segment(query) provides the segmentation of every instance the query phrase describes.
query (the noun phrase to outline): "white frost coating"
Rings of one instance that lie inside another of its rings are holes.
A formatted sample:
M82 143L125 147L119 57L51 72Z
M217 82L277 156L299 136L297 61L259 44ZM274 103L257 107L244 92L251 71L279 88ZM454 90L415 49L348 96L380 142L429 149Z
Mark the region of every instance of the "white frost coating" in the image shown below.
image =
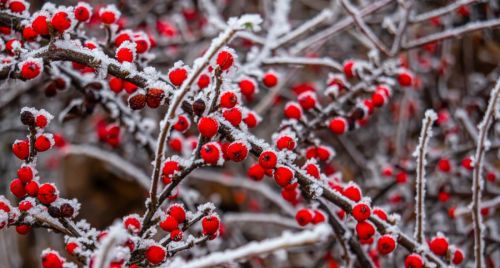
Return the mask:
M437 118L437 114L432 110L426 110L422 125L422 128L419 139L419 143L413 155L413 156L417 158L416 183L416 212L415 210L416 218L416 223L414 237L420 244L425 242L424 232L425 214L425 187L426 183L425 176L425 169L426 161L425 157L427 150L428 143L432 135L432 125Z
M124 244L127 240L129 236L127 232L120 223L116 223L110 227L108 233L96 251L95 264L95 268L101 268L108 267L115 257L119 256L123 258L128 256L124 256L121 247L115 246Z
M204 257L199 258L189 262L184 262L180 259L176 259L171 263L161 267L180 267L187 268L210 267L219 266L226 263L230 263L243 260L253 256L257 256L271 253L280 250L299 246L312 244L323 241L329 237L332 232L330 227L325 224L315 226L313 230L307 230L297 233L284 232L280 237L268 239L258 242L252 242L239 248L226 250L227 251L213 253Z

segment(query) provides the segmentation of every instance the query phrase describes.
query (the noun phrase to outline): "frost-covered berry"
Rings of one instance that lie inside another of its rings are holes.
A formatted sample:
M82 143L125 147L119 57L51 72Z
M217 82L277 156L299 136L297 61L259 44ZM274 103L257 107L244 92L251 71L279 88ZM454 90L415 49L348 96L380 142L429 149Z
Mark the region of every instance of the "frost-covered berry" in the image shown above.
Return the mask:
M21 235L25 235L28 234L31 229L32 228L28 225L22 224L17 226L16 227L16 232Z
M157 265L161 263L165 260L166 254L166 249L159 245L151 245L146 249L145 254L146 258L148 262L154 265Z
M184 132L185 131L189 128L191 123L189 119L186 115L179 115L177 119L177 120L173 126L174 129L180 132Z
M312 211L311 210L306 208L301 208L303 209L298 210L296 214L295 218L297 222L300 226L304 226L312 222L313 220L314 215Z
M23 0L12 0L8 1L8 6L11 12L12 11L14 13L23 13L29 6L27 2Z
M326 221L326 218L323 212L317 209L315 209L314 212L314 214L312 222L314 224L318 224Z
M429 243L429 247L434 254L441 256L446 256L446 255L448 251L448 245L449 247L448 241L446 238L440 235L437 236L431 239L431 240Z
M358 222L355 228L358 236L360 240L366 240L372 237L375 233L375 228L370 222L366 221L360 221L362 222Z
M344 62L343 67L343 71L346 78L350 79L354 77L355 75L354 69L355 61L351 60L348 60Z
M411 86L413 83L413 75L408 71L402 71L398 76L398 81L401 86Z
M372 209L374 210L372 211L374 215L375 215L382 220L387 221L388 217L386 212L383 209L379 208L375 207L377 208Z
M346 133L349 125L347 120L344 118L339 116L334 118L329 122L329 129L330 129L332 133L339 135Z
M198 79L197 86L201 89L207 88L210 83L210 76L207 74L201 74Z
M256 90L256 83L251 79L243 79L238 83L240 90L241 94L242 94L248 98L249 97L253 96Z
M267 72L269 73L265 73L262 78L262 82L266 87L271 88L277 85L278 83L278 77L276 73L272 72Z
M164 90L157 88L149 88L146 95L146 103L148 106L149 107L154 109L159 107L162 101L165 96L165 94Z
M351 185L346 186L342 193L344 196L355 202L359 202L361 200L362 196L361 190L360 189L357 185L353 184L349 184Z
M317 99L315 92L307 91L302 93L298 96L298 101L301 106L304 110L308 110L312 109L316 107Z
M38 152L43 152L49 150L52 146L52 141L47 135L43 134L40 134L36 139L34 144L35 148Z
M50 251L46 252L43 252L45 253L41 256L42 258L42 267L45 268L62 268L64 263L64 259L61 257L60 257L58 253L54 251Z
M39 185L37 181L31 180L33 181L28 182L25 186L25 190L28 195L32 197L36 197L38 193L39 187Z
M181 230L177 229L170 231L170 237L172 241L176 241L177 242L182 240L183 236L183 232Z
M48 123L48 119L46 115L42 114L40 114L35 117L35 125L39 128L44 128L46 127Z
M259 157L259 164L265 169L272 169L276 167L277 161L277 153L271 150L267 150L267 151L262 152Z
M228 121L234 126L237 127L241 123L242 119L242 112L240 108L238 107L234 107L229 109L224 109L222 113L224 118Z
M142 226L141 222L137 216L133 216L127 216L124 220L123 222L124 226L125 229L135 234L137 234L141 231L142 227Z
M118 47L122 45L125 41L132 41L133 36L131 31L127 30L126 30L119 32L116 36L114 42L115 46Z
M369 218L371 214L371 209L367 204L363 203L359 203L355 205L354 205L352 209L352 216L358 221L363 221Z
M168 75L170 81L173 85L178 87L181 86L184 81L187 77L188 74L186 69L184 68L176 68L169 71Z
M219 127L217 120L211 117L203 117L199 120L198 125L198 130L203 137L207 138L211 138L217 134Z
M131 42L126 41L121 44L117 49L115 55L116 58L120 63L125 62L132 62L135 60L136 48L135 44L129 43Z
M68 254L72 256L75 255L76 250L80 247L79 246L78 243L74 242L70 242L66 244L65 249Z
M452 260L453 264L458 265L459 265L463 262L464 258L464 254L463 254L462 250L456 248L453 254Z
M208 143L202 146L200 153L201 157L204 161L204 162L208 164L215 165L218 163L222 153L221 150L220 145L219 147L217 143L211 142L213 143Z
M28 183L29 182L33 179L34 175L34 173L32 167L27 165L24 165L17 170L17 175L20 180L24 183Z
M172 216L167 214L164 220L160 222L160 228L165 231L167 232L171 232L179 228L179 224L177 220Z
M296 146L296 142L294 138L289 135L282 135L284 136L280 136L276 141L276 146L278 149L279 150L290 150L290 151L294 150Z
M217 56L216 61L217 64L222 71L228 70L234 63L234 57L232 53L226 50L223 50L219 52Z
M21 180L19 179L15 179L11 181L9 188L12 194L18 198L22 198L27 195L23 184Z
M92 9L89 4L88 4L84 2L80 2L75 6L74 11L74 15L75 19L81 22L87 22L90 18L92 10Z
M202 222L202 230L203 234L207 235L211 235L215 234L219 230L220 224L220 220L218 216L216 215L211 215L203 217L201 224Z
M243 142L235 141L228 145L227 150L226 148L226 153L229 159L235 162L239 162L243 161L247 157L249 149L245 143Z
M42 184L39 188L37 197L38 199L42 204L49 205L58 199L58 191L56 187L52 184L48 183L44 183L46 184Z
M135 110L139 110L144 108L146 104L146 95L142 94L136 94L132 96L127 100L131 109Z
M383 91L377 90L372 94L371 98L372 104L376 107L380 107L384 106L387 102L387 98Z
M29 148L30 146L28 141L26 140L16 140L13 145L12 148L12 150L13 154L21 160L24 160L28 158L30 153L29 152Z
M186 219L186 213L184 207L178 204L174 204L168 208L167 213L172 216L176 219L178 223L183 223Z
M222 93L220 96L219 102L221 107L226 108L233 108L238 102L238 98L235 92L230 90Z
M461 166L467 170L472 171L474 168L473 161L471 157L470 156L466 156L462 161L461 164Z
M377 246L377 248L378 252L382 255L386 255L394 251L394 250L396 246L396 242L394 238L390 235L387 234L382 236L378 239Z
M16 39L9 39L5 44L5 49L10 55L14 55L18 53L19 53L19 49L23 47L23 43Z
M251 179L257 181L261 181L264 177L265 173L265 169L261 167L258 163L254 163L248 170L247 172L247 176Z
M284 110L284 114L286 118L300 120L302 116L303 112L302 108L298 103L294 102L288 102L285 106Z
M405 260L405 268L422 268L424 267L424 263L423 259L420 255L416 254L412 254L408 256L407 256Z
M285 187L289 185L292 181L294 177L294 171L288 167L284 166L281 166L277 167L273 175L276 182L280 187Z
M102 23L107 24L112 24L118 21L119 17L120 17L120 13L116 8L114 5L109 5L105 7L100 9L99 12L99 17Z
M304 165L303 168L306 172L309 175L317 179L321 178L320 177L320 171L319 166L313 163L309 162Z
M116 93L120 93L123 89L124 86L123 81L122 79L113 76L109 79L108 83L111 90Z
M164 184L169 184L172 180L173 176L176 172L180 170L180 166L178 162L173 160L166 160L163 166L162 173L162 180Z
M38 34L31 26L26 26L23 28L22 35L24 39L24 40L29 41L34 41Z
M133 42L135 43L136 51L137 53L142 54L146 52L150 49L151 45L150 39L149 39L148 35L143 32L138 32L133 35Z
M43 69L43 65L41 61L39 60L32 59L28 59L20 63L21 73L21 75L24 79L29 80L33 79L39 76Z
M49 33L49 29L47 21L47 17L44 15L39 15L35 17L32 22L32 27L34 31L41 35L48 35Z
M70 18L68 13L64 11L61 11L57 12L53 15L51 20L51 24L59 33L63 33L64 32L71 27L72 23L71 18Z

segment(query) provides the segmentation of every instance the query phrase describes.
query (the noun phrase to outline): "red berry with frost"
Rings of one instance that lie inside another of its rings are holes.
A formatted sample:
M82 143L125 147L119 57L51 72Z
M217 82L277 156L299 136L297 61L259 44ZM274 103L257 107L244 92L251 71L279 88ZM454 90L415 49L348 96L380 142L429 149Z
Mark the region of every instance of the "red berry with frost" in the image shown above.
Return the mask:
M224 91L220 96L219 102L221 107L226 108L233 108L238 102L238 98L235 92L233 91Z
M138 217L134 216L129 216L125 218L123 222L124 226L124 228L134 234L138 234L141 231L142 227L141 221L140 221Z
M53 15L51 20L51 24L59 33L63 33L64 32L71 27L72 22L67 12L63 11L58 11L60 12L57 12Z
M261 181L264 177L265 173L265 169L261 167L258 163L254 163L248 170L247 172L247 176L251 179L257 181Z
M273 175L276 182L280 187L285 187L289 185L292 181L294 177L294 171L289 168L285 166L281 166L277 167Z
M132 35L130 31L126 30L125 30L116 35L114 42L115 46L118 47L122 45L125 41L132 41Z
M472 158L469 156L468 156L464 158L461 163L462 167L466 169L467 170L472 171L474 168Z
M17 175L20 180L24 183L28 183L29 182L33 179L34 175L33 169L29 166L28 165L24 165L17 170Z
M416 254L412 254L408 256L407 256L405 260L405 268L422 268L424 267L424 263L423 259L420 255Z
M21 75L24 79L29 80L33 79L39 76L43 69L43 65L39 61L33 60L27 60L21 63Z
M186 213L184 207L178 204L173 204L175 205L170 206L167 212L169 216L170 215L173 216L177 221L179 223L183 223L186 219Z
M72 256L76 255L75 254L75 252L79 247L78 243L74 242L70 242L68 243L67 243L65 248L67 253Z
M173 126L174 129L180 132L184 132L185 131L189 128L191 123L187 116L183 115L179 115L176 122Z
M276 147L280 150L289 150L291 151L295 149L296 145L295 139L288 135L283 135L285 136L280 136L276 141Z
M128 99L128 101L129 105L132 110L139 110L144 108L146 104L146 95L142 94L136 94L132 96Z
M379 208L374 208L372 212L373 212L374 216L375 215L382 220L387 221L388 218L387 214L383 209Z
M218 55L217 54L216 62L219 67L222 71L224 71L230 68L234 63L234 56L229 51L223 50L224 51L220 51Z
M367 204L363 203L359 203L355 205L354 206L352 210L352 216L358 221L363 221L369 218L371 214L371 209Z
M324 222L325 222L326 218L323 212L319 210L315 209L317 210L314 210L314 214L312 222L314 224L318 224Z
M351 184L346 187L345 188L342 193L344 196L355 202L359 202L361 200L362 196L361 190L360 189L357 185Z
M172 70L171 70L168 75L170 82L174 85L178 87L181 86L184 81L187 77L188 74L186 69L182 68L176 68Z
M18 198L22 198L27 195L23 184L21 180L16 178L17 179L12 180L12 181L10 184L10 190L12 194Z
M314 216L310 209L304 208L297 211L295 218L297 222L300 226L304 226L312 222L313 220L313 216Z
M222 153L220 148L217 144L212 142L213 143L208 143L202 146L202 147L200 151L201 158L203 159L205 163L213 165L216 165L218 162Z
M398 76L398 81L401 86L411 86L413 83L413 76L410 72L406 71L402 71Z
M241 93L242 94L248 97L250 97L255 93L256 89L256 85L254 81L250 79L244 79L239 82L239 86Z
M366 240L372 237L375 233L375 228L370 222L366 221L360 221L362 222L358 222L355 228L356 230L356 232L360 240Z
M23 0L12 0L8 2L9 8L13 13L23 13L27 8L27 3Z
M242 113L240 108L238 107L234 107L230 109L224 109L223 112L223 117L233 125L233 126L238 127L242 120Z
M31 229L32 228L28 225L23 224L21 225L16 226L16 232L21 235L25 235L28 234Z
M441 256L446 256L446 255L448 251L448 245L449 247L448 241L445 237L441 236L437 236L433 238L432 239L429 244L429 247L434 254Z
M349 125L347 120L344 118L339 116L332 119L329 124L329 129L330 129L332 133L339 135L346 133Z
M355 62L352 60L347 60L343 65L343 70L345 77L349 79L354 77L355 74L354 69Z
M316 107L317 99L316 94L310 91L308 91L301 93L298 97L298 101L301 106L304 110L308 110L312 109Z
M26 211L30 210L33 206L33 203L29 201L24 200L19 203L19 207L18 205L20 211Z
M56 188L53 184L47 183L40 185L37 196L38 199L42 204L49 205L58 199L58 192Z
M148 262L154 265L157 265L163 262L166 256L166 249L159 245L151 245L146 249L145 254L146 258Z
M320 177L320 170L318 166L316 164L312 163L306 163L303 167L307 174L315 178L315 179L319 179Z
M284 109L284 114L286 118L300 120L302 116L303 112L302 108L298 103L292 102L288 102L290 103L287 103Z
M164 184L169 184L172 180L173 175L178 171L180 171L180 166L178 162L177 161L169 160L167 161L165 161L162 171L162 180Z
M160 228L165 231L167 232L171 232L177 229L178 229L179 224L177 220L172 216L168 214L162 222L160 222Z
M217 216L213 215L211 215L203 217L202 222L202 228L203 234L208 235L212 235L216 233L219 229L220 224L220 220Z
M452 260L453 264L458 265L459 265L463 262L464 258L464 255L462 251L463 250L457 249L456 248L453 254Z
M48 122L48 120L46 116L42 114L40 114L35 117L35 125L40 128L45 128L47 126Z
M172 241L176 241L177 242L182 240L183 236L183 232L181 230L177 229L170 231L170 237Z
M239 162L243 161L247 157L249 149L245 143L236 141L229 144L229 145L226 150L226 153L229 159L235 162Z
M132 49L129 45L129 43L125 42L124 45L120 46L117 50L115 56L116 58L120 63L125 62L133 62L135 58L135 49Z
M49 29L47 21L47 17L43 15L38 15L32 22L32 27L34 31L41 35L48 35L49 33Z
M385 96L384 92L378 90L374 92L371 97L372 104L376 107L381 107L385 105L387 101L387 97Z
M207 88L210 83L210 76L206 74L201 74L198 79L197 86L201 89Z
M90 19L91 13L92 8L88 4L83 2L79 2L74 9L74 15L75 19L81 22L86 22Z
M22 160L24 160L28 158L29 156L29 142L26 140L16 140L13 145L12 147L12 151L16 157L17 157Z
M265 169L272 169L276 167L277 161L277 153L271 150L267 150L267 151L262 152L259 157L259 165Z
M53 251L49 251L42 256L42 264L43 268L61 268L63 267L64 261L59 255L59 254Z
M36 197L38 193L39 187L39 185L37 181L31 180L33 181L31 181L24 186L26 187L24 187L27 194L32 197Z
M396 242L394 238L390 235L387 234L382 236L378 239L377 246L377 248L378 252L382 255L386 255L394 251L394 250L396 246Z
M243 121L247 126L249 128L253 128L258 125L258 120L257 116L254 112L250 111L248 111Z
M203 137L207 138L211 138L217 134L219 127L217 120L211 117L203 117L199 120L198 125L198 130Z
M264 74L262 78L262 81L265 86L269 88L271 88L277 85L278 83L278 77L275 73L271 72L267 72L269 73Z
M151 45L150 39L149 39L148 35L143 32L139 32L139 33L134 34L133 39L134 44L135 42L136 51L137 53L142 54L146 52L150 49Z
M34 144L35 148L38 152L42 152L46 151L50 149L52 145L52 141L46 135L42 134L37 137Z
M119 13L114 6L106 6L108 7L102 8L99 11L99 17L102 23L107 24L111 24L116 23L120 15Z
M33 41L38 35L38 33L30 26L25 26L22 33L24 40L29 41Z

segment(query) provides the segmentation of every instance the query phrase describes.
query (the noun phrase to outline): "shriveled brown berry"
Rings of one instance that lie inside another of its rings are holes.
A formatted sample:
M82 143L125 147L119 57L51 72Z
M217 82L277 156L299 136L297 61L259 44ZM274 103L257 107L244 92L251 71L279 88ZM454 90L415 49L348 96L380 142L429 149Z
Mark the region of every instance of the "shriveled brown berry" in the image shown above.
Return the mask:
M200 99L196 99L198 100L194 101L192 105L193 111L195 115L199 116L203 114L206 108L206 105L204 101Z
M33 114L29 111L23 111L21 114L21 121L23 124L28 126L36 124L35 123L35 118Z
M130 108L134 110L139 110L145 107L146 103L146 96L143 94L137 94L129 98L129 100L128 100Z

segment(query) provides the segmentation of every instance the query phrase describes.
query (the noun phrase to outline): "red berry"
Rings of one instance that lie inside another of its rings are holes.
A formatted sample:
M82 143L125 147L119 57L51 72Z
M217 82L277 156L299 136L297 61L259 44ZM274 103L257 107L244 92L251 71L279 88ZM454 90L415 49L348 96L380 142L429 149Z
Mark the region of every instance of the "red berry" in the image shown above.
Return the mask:
M68 244L67 242L66 248L65 246L66 252L70 255L75 255L75 250L79 248L79 245L75 242L69 242Z
M301 107L298 103L292 102L288 102L290 103L287 103L284 109L284 114L286 118L300 120L302 116L303 112Z
M324 222L325 222L326 218L324 214L319 210L315 209L317 210L314 210L314 216L312 222L314 224L318 224Z
M208 235L212 235L216 233L219 229L220 223L220 219L215 215L209 215L211 216L207 216L202 219L202 226L203 234Z
M121 31L115 38L114 42L116 47L118 47L126 41L132 41L132 35L131 31L127 30L123 31Z
M145 253L146 258L150 264L157 265L163 262L166 256L166 251L162 246L158 245L152 245L148 247Z
M169 140L168 144L170 149L172 149L174 151L179 153L182 152L182 148L183 142L181 138L182 137L173 137Z
M361 200L362 196L362 195L361 191L357 185L351 184L350 183L343 191L343 195L351 200L355 202L359 202Z
M363 203L359 203L355 205L352 210L352 216L358 221L363 221L369 218L371 214L371 210L369 206L367 204Z
M349 79L354 77L355 73L354 70L354 66L355 62L352 60L347 60L345 63L344 61L343 70L345 77Z
M401 171L396 174L396 182L400 184L403 184L407 182L408 180L408 174L406 173L407 172Z
M259 120L254 112L250 111L248 112L247 112L246 116L243 120L245 124L246 124L248 128L255 128L253 127L257 126Z
M382 255L386 255L390 253L394 250L396 246L396 242L394 238L390 235L387 234L382 236L378 239L377 246L377 248L378 252Z
M10 190L14 196L15 196L20 199L27 195L23 184L21 180L19 179L14 179L10 184Z
M37 127L41 128L45 128L47 126L48 122L48 120L46 116L42 114L38 115L37 115L35 119L35 123Z
M464 255L462 251L463 250L457 249L454 251L452 260L453 264L458 265L462 263L464 259Z
M277 184L281 187L285 187L291 183L294 177L294 171L289 168L285 166L281 166L277 167L274 173L274 178Z
M297 222L300 226L304 226L312 222L313 220L313 216L314 216L310 209L304 208L297 211L295 218Z
M318 166L316 164L312 163L306 163L303 167L307 174L317 179L321 178L320 177L320 170Z
M30 26L25 26L22 33L23 37L26 41L33 41L38 35L38 33Z
M10 55L14 55L21 51L18 50L23 47L23 43L16 39L11 39L7 41L5 45L5 49Z
M48 35L49 33L49 29L47 21L47 17L43 15L39 15L34 19L32 23L32 27L34 31L41 35Z
M29 182L33 179L34 173L32 168L30 167L32 166L24 165L17 170L17 175L20 180L24 183L28 183Z
M379 208L374 208L373 210L373 214L375 215L382 220L387 221L388 217L386 212L383 209Z
M178 204L173 204L175 205L170 206L168 210L168 214L172 216L176 219L178 223L183 223L186 219L186 215L184 207Z
M59 255L59 254L53 251L52 251L45 253L42 257L42 264L43 268L62 268L63 266L64 261Z
M473 162L471 157L469 156L468 156L464 158L461 163L462 167L470 171L472 171L474 168Z
M63 11L59 11L54 14L51 20L51 25L60 33L62 33L71 27L72 22L68 14L69 13L67 13Z
M223 112L223 117L233 125L233 126L238 127L242 120L242 113L240 108L238 107L234 107L230 109L224 109Z
M226 152L227 154L229 159L235 162L240 162L246 159L249 150L246 144L242 142L235 141L230 144L227 148Z
M295 149L296 145L295 139L288 135L283 135L285 136L280 136L276 141L276 147L280 150L284 150L286 149L291 151Z
M135 58L135 49L132 47L131 47L129 42L124 42L117 50L115 55L117 59L120 63L125 62L133 62Z
M199 120L198 125L198 130L203 137L207 138L211 138L217 134L219 127L217 120L211 117L203 117Z
M16 140L13 145L12 147L12 151L19 159L24 160L28 158L29 156L29 148L30 146L28 141L26 140Z
M9 8L12 12L17 13L21 13L25 11L27 7L27 3L23 0L11 0L7 3L9 4Z
M438 161L438 167L440 171L445 172L450 172L451 170L451 165L450 160L446 158L443 158Z
M407 256L405 260L405 268L423 268L424 266L424 262L421 256L417 254L412 254L408 256Z
M256 90L256 86L254 81L250 79L244 79L239 82L239 87L242 94L248 97L250 97L254 94Z
M44 184L42 184L39 188L37 197L38 199L42 204L49 205L58 199L58 192L56 188L53 184L47 183Z
M109 86L112 91L116 93L120 93L123 89L124 85L123 84L123 80L119 78L112 76L109 80Z
M400 73L398 77L398 81L401 86L411 86L413 83L413 75L410 73L406 71L404 71Z
M176 68L172 70L168 74L170 82L174 85L178 87L181 86L184 81L187 77L188 74L186 69L182 68Z
M32 180L24 186L25 190L29 196L34 197L36 197L38 193L39 187L39 185L37 181Z
M431 241L430 240L429 247L434 254L441 256L446 256L446 255L448 251L448 245L449 247L448 241L445 237L441 236L436 236Z
M24 200L19 203L19 207L18 205L20 211L24 211L24 212L29 210L33 207L33 203L29 201Z
M165 161L162 171L162 180L164 184L168 184L171 183L173 176L176 172L180 170L180 166L178 162L177 161L169 160L167 161Z
M372 104L376 107L380 107L385 106L383 105L387 102L387 98L383 92L379 90L378 90L373 93L371 98Z
M234 91L224 91L220 96L219 102L221 107L226 108L233 108L238 102L238 98Z
M39 76L43 68L43 66L40 61L27 59L29 60L27 60L21 63L21 75L24 79L29 80L33 79Z
M228 51L222 50L224 51L220 51L218 55L217 54L216 62L219 67L222 71L224 71L228 69L233 65L234 61L234 56Z
M116 22L120 16L119 13L114 6L108 6L104 8L101 8L99 11L99 16L102 23L107 24L112 24Z
M183 237L183 232L181 230L177 229L170 231L170 237L172 241L181 241Z
M272 168L276 167L277 161L277 156L276 152L269 150L262 152L259 157L259 165L265 169L274 169Z
M316 107L317 99L315 92L307 91L302 93L298 96L298 99L299 103L304 110L308 110L312 109Z
M42 152L46 151L50 149L52 145L52 141L46 135L42 134L36 138L34 146L35 146L35 148L38 152Z
M167 215L165 219L160 224L160 228L165 231L167 232L171 232L179 228L179 224L176 219L172 216L171 215Z
M141 231L142 227L141 221L140 221L138 217L134 216L129 216L125 218L123 222L125 229L133 233L133 234L137 234Z
M25 224L17 226L16 227L16 232L21 235L26 235L31 229L32 228L28 225L23 225Z
M265 174L265 170L257 163L255 163L248 169L247 174L247 176L253 180L257 181L261 181L263 178Z
M329 128L332 132L333 133L339 135L344 134L348 129L348 125L349 127L347 120L344 118L339 116L332 119L329 124Z
M136 52L140 54L142 54L146 52L150 49L151 45L150 39L149 39L148 35L143 32L139 32L135 34L134 33L133 40L136 46Z
M219 161L221 154L221 149L220 147L217 143L213 142L212 143L208 143L202 146L201 151L200 149L200 154L205 163L213 165L216 165Z
M146 104L146 95L142 94L136 94L132 96L128 99L128 101L129 105L132 110L139 110L144 108Z
M356 229L356 232L360 240L366 240L372 237L375 233L375 229L373 225L370 222L366 221L360 221L362 222L358 222L355 229Z
M79 2L76 6L74 10L74 15L77 20L81 22L85 22L89 20L90 19L91 7L87 3L83 2Z
M271 88L277 85L278 83L278 78L276 74L272 72L267 72L269 73L264 74L262 80L263 83L266 87Z

